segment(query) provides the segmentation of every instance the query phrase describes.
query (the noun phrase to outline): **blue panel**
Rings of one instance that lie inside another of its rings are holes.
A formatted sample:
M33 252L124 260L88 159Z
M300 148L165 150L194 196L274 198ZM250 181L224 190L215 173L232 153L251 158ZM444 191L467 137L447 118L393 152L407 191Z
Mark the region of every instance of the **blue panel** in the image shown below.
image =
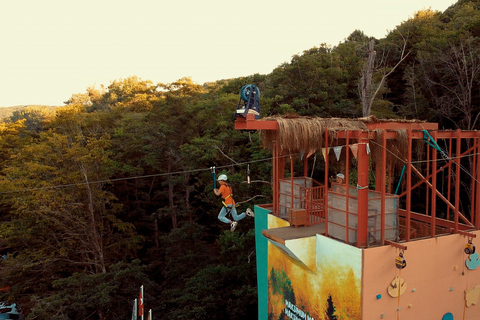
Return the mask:
M255 231L256 251L258 298L258 320L267 320L268 314L268 241L262 234L262 230L268 229L268 216L270 211L261 207L255 206L254 210L255 216Z

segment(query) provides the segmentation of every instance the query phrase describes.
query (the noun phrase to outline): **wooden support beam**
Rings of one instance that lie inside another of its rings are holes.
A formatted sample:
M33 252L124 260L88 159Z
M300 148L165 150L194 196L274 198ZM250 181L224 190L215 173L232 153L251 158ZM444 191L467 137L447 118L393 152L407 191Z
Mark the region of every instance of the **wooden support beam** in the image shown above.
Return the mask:
M411 163L412 159L412 131L407 129L408 142L407 149L406 182L406 189L407 194L406 195L406 234L405 238L407 242L410 241L410 236L411 236L410 232L411 222L411 193L412 169L415 169Z
M357 218L357 247L362 247L367 245L368 235L368 189L369 179L368 181L369 173L369 156L367 152L366 145L369 142L367 132L363 132L361 137L359 137L358 152L357 160L358 160L357 170L358 174L357 179L357 199L358 203L357 210L358 213Z
M464 236L471 238L476 238L476 234L470 232L459 230L455 231L455 230L453 227L451 230L452 233L457 233Z
M445 202L452 210L456 209L455 205L454 205L443 196L438 190L433 188L432 184L426 180L426 179L414 166L410 165L409 166L413 171L415 173L421 178L425 180L426 185L430 187L439 198ZM473 227L473 224L462 214L457 210L458 214L458 218L459 218L465 222Z
M421 213L413 212L413 211L409 214L411 214L411 219L419 221L428 225L430 224L431 217L428 215ZM446 228L447 231L454 228L454 222L452 221L436 217L436 225L440 227ZM470 225L459 223L459 230L471 230L473 227ZM402 217L406 217L406 213L407 214L405 209L399 209L399 215Z
M407 250L407 246L393 241L388 240L384 240L385 244L390 245L399 249L403 250Z
M388 130L404 129L417 130L438 130L438 123L416 122L402 122L386 121L384 122L366 123L369 130L383 129Z

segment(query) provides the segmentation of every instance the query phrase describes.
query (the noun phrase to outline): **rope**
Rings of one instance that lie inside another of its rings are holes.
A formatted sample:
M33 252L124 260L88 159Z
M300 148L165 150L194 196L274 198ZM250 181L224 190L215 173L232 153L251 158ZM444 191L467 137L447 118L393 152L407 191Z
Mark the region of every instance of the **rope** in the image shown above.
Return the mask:
M317 157L316 152L314 156L314 160L313 162L311 174L310 178L314 177L313 176L313 174L315 167Z
M399 181L397 185L397 187L394 194L397 195L398 193L399 188L401 184L402 179L406 168L406 165L403 165L403 166L400 177Z
M400 318L400 306L401 288L401 269L399 269L398 282L398 290L397 307L397 320L401 319Z
M262 195L256 195L246 200L240 202L236 202L236 205L239 205L244 203L249 202L254 199L258 197L262 197L266 198L266 196Z

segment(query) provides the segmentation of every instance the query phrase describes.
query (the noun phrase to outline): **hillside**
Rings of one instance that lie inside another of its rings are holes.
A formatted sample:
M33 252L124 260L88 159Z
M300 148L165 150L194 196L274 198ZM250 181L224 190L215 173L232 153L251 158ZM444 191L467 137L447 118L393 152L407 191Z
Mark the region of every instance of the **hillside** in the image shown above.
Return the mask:
M15 111L18 111L29 108L47 108L51 109L57 107L52 106L40 105L17 105L19 106L4 107L0 107L0 120L2 121L11 117Z

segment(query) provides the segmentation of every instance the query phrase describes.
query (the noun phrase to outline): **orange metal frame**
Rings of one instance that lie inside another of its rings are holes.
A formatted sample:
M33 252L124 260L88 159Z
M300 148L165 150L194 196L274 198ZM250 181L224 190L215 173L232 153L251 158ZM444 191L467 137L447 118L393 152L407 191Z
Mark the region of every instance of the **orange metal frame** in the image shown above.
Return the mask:
M408 146L406 159L401 159L405 164L405 188L398 196L403 199L405 208L400 210L400 214L405 220L405 238L400 240L408 241L412 240L411 225L413 220L429 225L430 236L435 238L437 226L458 233L480 229L480 206L477 201L480 197L480 132L474 131L440 131L436 123L392 122L388 121L367 124L369 130L362 131L346 130L333 133L325 132L324 148L328 148L331 141L335 138L345 139L347 147L352 143L358 144L357 167L358 208L357 235L356 243L358 247L366 246L368 234L368 207L369 157L367 145L379 141L375 135L381 130L381 160L376 169L376 191L380 192L382 198L381 205L381 241L385 244L385 198L387 193L391 193L392 187L392 181L386 181L386 176L391 176L392 170L391 164L387 163L387 141L393 139L398 139L396 129L405 129L408 137ZM280 147L274 141L273 154L273 213L278 213L279 193L279 180L284 178L283 175L286 155L280 153ZM414 141L423 140L425 130L429 133L434 142L442 140L449 153L445 159L439 158L437 149L425 143L427 159L412 160L413 154L412 146ZM462 166L461 157L471 157L470 165L468 169L468 174L471 178L470 187L471 192L470 199L469 218L460 209L461 179L456 177L461 177ZM238 117L235 123L235 128L241 130L279 130L276 121L256 120L248 114L246 118ZM425 184L427 192L425 213L412 212L412 191ZM442 194L437 188L439 184L437 177L442 172L447 174L447 195ZM445 219L437 218L437 204L441 201L447 206L447 215ZM322 220L328 222L328 208L323 205L327 202L328 190L324 189L322 206L325 216ZM324 186L328 186L328 156L325 162ZM345 169L345 182L349 182L349 165ZM304 158L304 175L306 176L308 161ZM418 168L421 162L426 162L424 171ZM346 152L346 162L350 164L350 153ZM325 234L328 235L328 223L325 223ZM439 166L440 160L448 162ZM293 159L290 166L293 173ZM348 243L348 231L345 239ZM348 187L346 201L348 202ZM317 219L311 221L316 224Z

